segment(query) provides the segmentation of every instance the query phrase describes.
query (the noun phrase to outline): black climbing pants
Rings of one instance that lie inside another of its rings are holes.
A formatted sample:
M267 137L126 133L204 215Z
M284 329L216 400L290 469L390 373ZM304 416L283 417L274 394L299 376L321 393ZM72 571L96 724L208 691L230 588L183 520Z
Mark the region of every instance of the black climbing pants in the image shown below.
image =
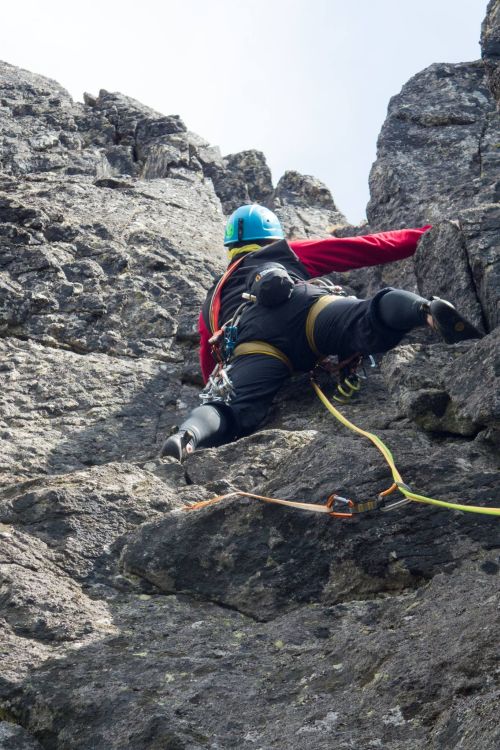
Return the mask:
M422 305L426 300L410 292L388 288L381 291L372 298L365 300L349 297L341 297L328 305L317 316L314 329L314 338L316 346L322 355L338 355L341 361L355 354L383 353L395 347L410 329L426 323ZM232 383L234 394L228 404L215 403L197 408L190 416L195 414L198 421L202 419L206 408L207 429L202 430L204 437L199 441L198 445L219 445L253 432L265 418L275 395L291 374L287 366L277 358L267 355L254 354L236 357L229 366L228 375ZM295 347L293 365L297 371L308 371L311 367L311 350L305 351L302 363ZM223 418L216 429L210 429L209 423L214 425L212 408L217 409ZM291 338L297 339L304 334L302 330L289 332ZM189 416L180 429L191 429ZM260 339L276 346L272 338L266 339L262 335ZM305 319L299 325L305 326Z

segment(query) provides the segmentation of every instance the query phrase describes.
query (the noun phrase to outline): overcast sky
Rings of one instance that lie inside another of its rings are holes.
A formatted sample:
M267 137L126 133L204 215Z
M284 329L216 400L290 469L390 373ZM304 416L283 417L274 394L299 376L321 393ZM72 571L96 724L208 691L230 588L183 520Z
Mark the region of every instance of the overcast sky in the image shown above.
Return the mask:
M488 0L184 0L85 0L20 0L2 3L0 26L0 59L57 80L80 102L84 91L95 94L102 88L127 94L165 114L180 114L188 127L220 147L223 154L254 148L264 151L275 183L287 168L318 177L330 188L339 209L354 223L364 218L368 194L368 173L375 156L377 136L386 114L388 101L411 76L434 62L461 62L480 58L480 28Z

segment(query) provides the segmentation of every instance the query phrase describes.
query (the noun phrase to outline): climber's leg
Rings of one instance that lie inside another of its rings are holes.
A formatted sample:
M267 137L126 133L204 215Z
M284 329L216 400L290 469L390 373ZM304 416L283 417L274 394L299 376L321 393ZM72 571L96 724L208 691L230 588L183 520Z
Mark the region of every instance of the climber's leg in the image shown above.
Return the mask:
M234 423L234 439L253 433L263 421L267 415L274 397L280 388L290 377L290 370L282 361L272 356L259 354L238 356L233 360L229 374L233 387L234 394L228 403Z
M468 339L481 338L483 334L461 315L452 304L444 300L434 297L429 300L407 291L394 289L381 296L378 302L378 317L388 326L397 330L406 330L426 324L438 332L446 343L455 343Z
M231 416L224 404L207 404L195 408L181 425L178 432L167 439L163 445L161 452L161 456L170 456L182 461L200 445L208 447L219 445L224 443L231 439Z
M483 335L459 314L450 303L436 299L429 300L404 290L386 288L377 293L373 298L365 300L350 298L342 298L328 305L317 317L314 332L314 336L317 348L324 354L337 354L343 359L357 352L364 354L385 352L395 347L408 332L416 327L428 325L439 332L447 343L451 343L470 338L478 338Z
M393 290L385 288L371 299L359 299L350 297L340 298L325 307L318 315L314 329L314 338L317 349L324 355L337 354L341 360L357 353L365 355L388 351L397 345L412 326L398 328L390 325L384 321L379 312L379 303L382 297ZM425 326L425 316L419 323Z
M379 295L376 304L376 313L380 322L391 329L406 332L415 327L427 325L428 306L429 302L424 298L406 290L394 289L386 289L384 294Z
M284 363L272 356L254 354L234 358L228 372L233 388L233 394L228 403L215 402L195 408L181 425L178 433L169 437L162 448L161 455L168 455L182 461L198 447L212 447L226 443L253 432L265 418L275 394L290 375L290 371Z

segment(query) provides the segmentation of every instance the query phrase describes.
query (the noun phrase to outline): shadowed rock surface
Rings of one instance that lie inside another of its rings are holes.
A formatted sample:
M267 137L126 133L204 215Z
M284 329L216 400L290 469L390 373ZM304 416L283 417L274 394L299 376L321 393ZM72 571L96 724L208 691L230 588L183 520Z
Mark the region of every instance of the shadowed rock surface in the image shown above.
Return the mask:
M227 156L187 128L178 115L165 116L124 95L102 91L77 105L57 83L0 62L0 749L5 750L247 750L376 750L495 750L499 747L497 660L499 533L498 519L411 503L388 513L363 514L348 522L237 498L196 510L185 510L192 503L237 489L322 504L331 493L371 500L392 483L390 473L376 447L332 420L310 389L307 376L296 377L282 390L262 430L231 445L196 452L183 466L157 457L162 439L198 400L197 313L206 291L225 264L222 242L224 216L243 202L260 201L278 212L288 236L346 235L432 221L412 260L331 276L361 296L390 283L451 299L486 334L483 339L447 347L429 331L420 331L383 358L354 401L342 410L354 423L378 434L391 449L405 482L424 495L465 504L498 506L498 449L500 441L498 122L498 0L490 1L482 31L483 62L433 66L415 76L391 102L371 179L370 228L349 227L327 188L314 178L287 171L274 187L264 154L252 150Z
M20 727L9 723L5 721L0 721L0 746L4 750L41 750L41 746L30 734Z

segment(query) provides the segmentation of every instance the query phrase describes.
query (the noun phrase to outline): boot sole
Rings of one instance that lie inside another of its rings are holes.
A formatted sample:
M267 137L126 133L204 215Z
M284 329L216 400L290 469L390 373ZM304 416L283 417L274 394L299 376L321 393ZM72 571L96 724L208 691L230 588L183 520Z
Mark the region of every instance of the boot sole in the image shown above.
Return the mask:
M180 463L182 463L184 459L183 453L182 446L180 442L171 436L167 440L163 445L159 456L163 458L168 457L173 458Z
M430 308L430 313L433 319L437 331L442 337L446 343L451 344L457 343L466 340L483 338L484 334L460 314L454 307L439 299L431 301Z

